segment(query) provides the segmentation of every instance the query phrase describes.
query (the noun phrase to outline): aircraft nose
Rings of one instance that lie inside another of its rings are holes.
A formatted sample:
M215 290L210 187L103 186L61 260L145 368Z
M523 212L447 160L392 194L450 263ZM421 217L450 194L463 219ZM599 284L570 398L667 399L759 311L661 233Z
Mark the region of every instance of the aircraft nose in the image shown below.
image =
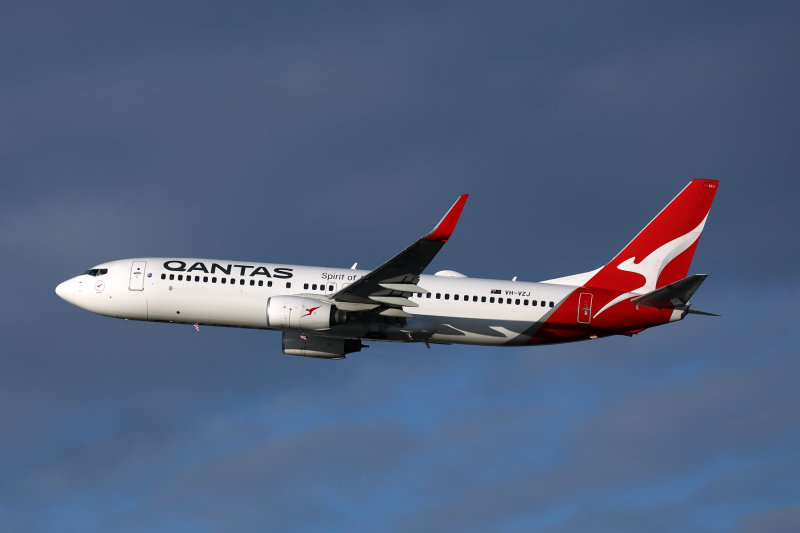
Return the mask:
M71 303L73 299L74 288L70 282L70 280L62 282L55 289L56 294L63 299Z

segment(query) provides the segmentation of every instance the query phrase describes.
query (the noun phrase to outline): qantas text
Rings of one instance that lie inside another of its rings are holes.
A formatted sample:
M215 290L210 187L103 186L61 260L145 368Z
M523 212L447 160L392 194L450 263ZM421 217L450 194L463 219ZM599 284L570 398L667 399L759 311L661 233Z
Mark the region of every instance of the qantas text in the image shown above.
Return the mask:
M223 265L216 263L210 263L210 267L203 262L196 262L187 267L187 262L179 260L170 260L163 264L164 268L171 271L188 272L218 273L228 275L237 275L261 276L279 278L289 278L293 277L293 269L284 267L273 268L272 274L265 266L260 266L237 264L227 264ZM248 269L253 269L248 273Z

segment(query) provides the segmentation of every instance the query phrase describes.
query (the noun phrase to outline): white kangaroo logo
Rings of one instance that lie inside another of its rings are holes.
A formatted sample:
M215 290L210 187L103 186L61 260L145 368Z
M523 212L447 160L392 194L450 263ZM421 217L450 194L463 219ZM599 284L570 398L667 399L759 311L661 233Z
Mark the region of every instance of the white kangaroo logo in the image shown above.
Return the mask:
M593 316L596 317L605 310L615 304L629 297L630 292L641 294L655 290L658 278L665 266L695 243L700 236L707 219L707 215L697 227L685 234L661 246L636 264L634 256L621 262L617 267L620 270L640 274L645 280L642 286L620 295L609 302Z

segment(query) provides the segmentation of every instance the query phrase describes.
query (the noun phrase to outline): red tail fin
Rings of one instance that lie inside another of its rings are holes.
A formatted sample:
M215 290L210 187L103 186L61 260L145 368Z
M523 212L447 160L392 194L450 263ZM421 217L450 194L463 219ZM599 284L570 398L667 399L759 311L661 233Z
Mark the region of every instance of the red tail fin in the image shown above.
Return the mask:
M584 286L605 288L625 291L648 292L686 277L695 250L718 186L718 180L694 179L610 262L602 267Z

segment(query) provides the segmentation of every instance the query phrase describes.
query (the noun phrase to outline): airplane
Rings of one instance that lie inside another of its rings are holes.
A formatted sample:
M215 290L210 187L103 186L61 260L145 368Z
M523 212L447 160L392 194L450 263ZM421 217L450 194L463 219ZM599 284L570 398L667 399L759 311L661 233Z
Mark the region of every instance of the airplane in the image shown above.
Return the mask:
M587 340L617 335L631 336L651 327L681 320L689 314L713 315L690 309L690 299L707 276L702 273L686 276L720 181L694 178L645 228L608 263L592 271L538 282L472 278L451 270L422 274L427 265L451 237L469 195L461 195L431 231L374 270L302 266L285 264L191 258L138 258L117 260L100 264L56 286L55 293L68 302L93 313L124 319L194 325L239 327L282 331L282 349L285 354L339 360L366 347L363 341L387 341L432 344L465 344L495 346L531 346Z

